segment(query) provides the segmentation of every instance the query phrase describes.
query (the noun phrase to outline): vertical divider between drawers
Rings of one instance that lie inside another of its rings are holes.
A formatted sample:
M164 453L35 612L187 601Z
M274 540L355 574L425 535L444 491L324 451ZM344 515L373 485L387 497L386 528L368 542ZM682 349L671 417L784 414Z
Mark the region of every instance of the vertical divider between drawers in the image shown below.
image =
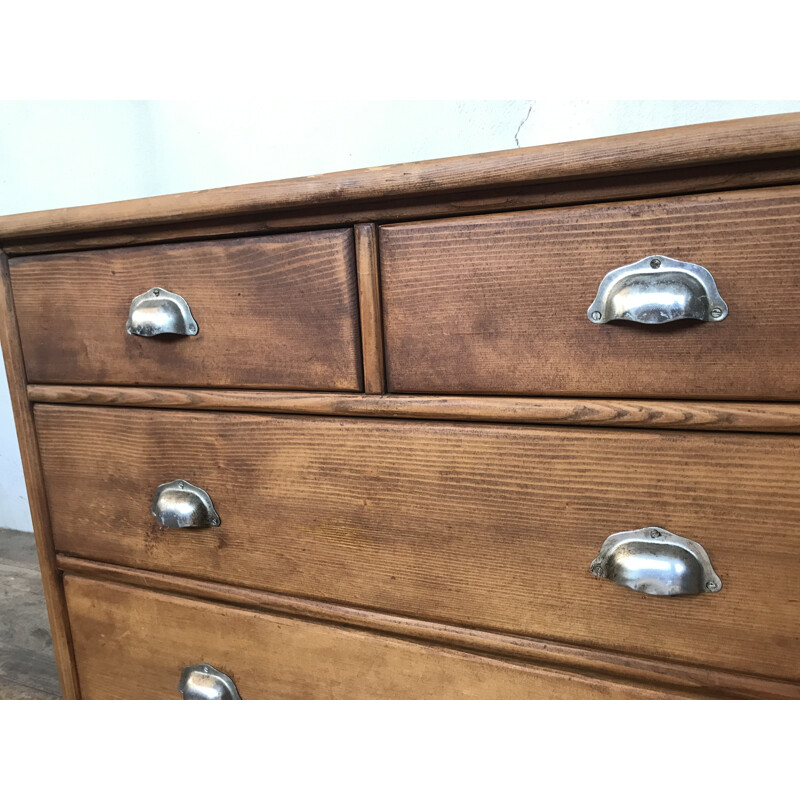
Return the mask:
M364 391L368 394L384 394L386 390L382 317L381 306L378 244L377 229L375 223L359 224L354 227L359 303L364 375Z

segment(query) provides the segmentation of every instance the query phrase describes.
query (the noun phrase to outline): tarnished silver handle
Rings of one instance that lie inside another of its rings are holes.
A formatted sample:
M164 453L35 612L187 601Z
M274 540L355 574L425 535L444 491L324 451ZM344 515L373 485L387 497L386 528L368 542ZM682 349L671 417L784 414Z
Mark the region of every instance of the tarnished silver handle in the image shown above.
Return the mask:
M126 329L129 334L144 337L150 337L166 334L193 336L198 333L198 326L185 299L181 296L161 288L156 287L132 299Z
M700 265L675 260L661 255L654 255L608 272L601 282L596 297L587 312L590 321L600 324L616 320L628 320L645 324L660 324L683 319L720 322L728 315L728 307L721 297L710 272Z
M232 678L208 664L200 664L186 667L181 672L178 688L184 700L242 700Z
M220 526L220 520L209 495L202 489L184 480L177 480L157 486L150 511L162 526L170 528L203 528Z
M719 592L722 587L721 580L714 570L708 555L704 548L697 542L677 535L659 527L649 527L641 529L616 533L606 539L589 569L598 577L608 579L618 584L646 594L668 596Z

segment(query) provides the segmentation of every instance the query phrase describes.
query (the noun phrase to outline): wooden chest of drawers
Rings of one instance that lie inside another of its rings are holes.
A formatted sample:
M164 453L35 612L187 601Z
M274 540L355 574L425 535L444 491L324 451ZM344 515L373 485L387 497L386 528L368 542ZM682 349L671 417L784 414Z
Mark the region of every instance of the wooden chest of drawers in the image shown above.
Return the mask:
M64 696L76 698L625 698L800 697L800 328L793 310L800 302L800 115L784 115L60 211L0 218L4 310L0 326Z

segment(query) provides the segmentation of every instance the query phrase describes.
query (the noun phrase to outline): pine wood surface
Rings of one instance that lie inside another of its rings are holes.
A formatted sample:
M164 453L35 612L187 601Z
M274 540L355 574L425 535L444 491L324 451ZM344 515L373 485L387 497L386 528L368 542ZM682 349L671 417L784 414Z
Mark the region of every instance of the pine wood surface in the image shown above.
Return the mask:
M25 382L25 370L19 336L7 260L0 250L0 341L8 377L8 385L22 461L44 592L62 692L65 700L79 697L79 691L72 653L71 639L65 604L61 574L57 569L50 527L50 520L31 405L26 395Z
M800 114L752 119L0 218L0 246L16 257L0 266L4 295L0 329L64 696L177 696L177 654L205 653L244 680L244 696L307 697L797 697L800 690L796 519L800 510L800 439L800 416L796 362L800 180ZM658 252L710 268L731 311L724 323L648 327L590 324L585 312L607 270ZM588 565L609 532L659 524L704 544L724 584L722 593L689 598L651 598L591 577ZM185 295L201 327L194 341L139 340L123 332L131 297L157 285ZM148 511L154 487L179 475L209 490L223 519L219 530L161 531ZM65 570L82 683L79 688L61 571ZM331 663L317 670L316 653Z
M0 218L0 244L5 246L18 240L81 234L88 232L205 221L228 217L268 214L292 209L413 197L423 203L426 197L464 191L498 191L499 195L513 193L516 188L551 182L567 182L585 177L610 178L655 170L663 172L758 160L763 161L800 156L800 114L783 114L689 126L497 152L348 171L338 173L87 206L11 215Z
M791 310L800 305L800 186L544 210L380 227L379 232L388 388L399 393L546 395L749 400L797 400L800 396L800 372L796 368L800 329ZM606 272L655 254L699 264L710 270L730 311L720 323L685 321L668 325L592 324L586 313Z
M364 387L367 394L382 394L385 388L383 343L378 254L376 225L359 225L354 228L357 270L358 274L362 349L364 361Z
M168 245L12 259L10 269L28 378L31 382L255 387L360 391L362 376L353 236L350 229L201 243ZM146 338L127 334L125 327L132 299L156 286L183 295L199 325L197 336L165 336Z
M800 438L749 434L616 431L431 422L384 421L36 405L35 412L57 550L69 555L441 621L797 681L800 640L797 516L800 510ZM649 597L592 577L588 567L608 534L656 524L704 545L725 587L719 594L677 598ZM176 531L161 529L148 510L156 486L181 477L208 491L223 522L218 529Z
M265 591L232 586L228 584L124 567L59 554L57 564L67 573L243 607L394 635L402 638L546 666L594 673L631 682L659 683L722 698L777 699L800 699L800 683L774 680L747 674L635 656L628 653L582 647L545 639L519 636L437 622Z
M86 699L181 699L176 687L183 667L207 662L231 677L243 699L669 699L688 695L676 689L650 687L510 662L332 626L172 596L68 575L66 581L68 603L75 630L75 647L82 688Z
M198 221L145 225L132 228L95 230L49 235L44 232L31 238L4 240L7 254L28 255L168 242L197 240L252 234L279 233L363 224L396 222L482 213L678 195L689 193L800 184L800 156L785 157L765 157L755 161L742 161L597 178L587 177L549 183L515 184L506 188L483 189L448 192L421 197L375 198L363 201L313 205L298 209L266 209L261 213Z
M800 404L630 400L610 399L483 397L427 395L375 395L342 393L215 390L144 387L34 385L28 385L28 397L32 402L206 410L223 410L343 416L452 420L641 428L800 433Z

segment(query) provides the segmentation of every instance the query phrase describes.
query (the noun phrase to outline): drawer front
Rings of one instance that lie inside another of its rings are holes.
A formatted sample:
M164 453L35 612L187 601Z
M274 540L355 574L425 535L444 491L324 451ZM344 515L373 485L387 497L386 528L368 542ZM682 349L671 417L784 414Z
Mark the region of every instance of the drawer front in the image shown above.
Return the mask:
M800 186L603 205L563 208L385 226L379 230L388 382L392 391L537 395L698 398L793 399L800 397L800 372L797 368L800 328L794 309L800 306ZM656 254L700 265L710 271L730 312L722 321L639 324L632 322L593 324L586 316L606 272Z
M402 421L378 421L38 405L35 414L56 549L90 559L401 613L409 616L540 637L792 680L800 677L800 436L622 431ZM722 592L680 597L651 597L594 577L589 567L609 534L656 525L702 544L723 584ZM207 491L222 522L218 527L176 530L161 527L149 511L156 486L180 478Z
M81 691L84 699L181 699L177 688L182 668L206 663L231 677L242 699L661 699L679 696L674 692L521 665L368 633L162 594L101 581L66 576L65 588Z
M361 384L360 351L352 231L336 231L96 251L13 259L9 268L29 383L81 383L85 384L221 386L359 391ZM197 324L197 335L134 336L125 331L132 301L155 287L184 297Z

